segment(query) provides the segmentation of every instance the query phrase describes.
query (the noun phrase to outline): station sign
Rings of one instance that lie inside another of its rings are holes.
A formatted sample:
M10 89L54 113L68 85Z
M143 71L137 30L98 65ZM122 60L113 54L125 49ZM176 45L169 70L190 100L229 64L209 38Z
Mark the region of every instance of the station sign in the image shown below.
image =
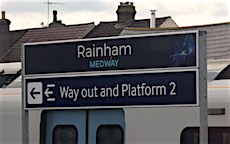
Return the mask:
M25 75L32 74L66 73L73 72L84 72L95 71L116 70L139 69L157 68L197 67L197 32L188 33L165 35L150 35L121 37L97 39L85 39L72 41L56 42L33 44L28 44L24 46L24 51Z
M24 101L25 109L45 109L49 108L53 109L64 108L88 108L101 107L99 108L117 107L163 106L198 105L199 99L199 88L198 41L198 31L187 32L163 34L114 37L51 42L24 44L23 51L23 81Z
M81 76L50 78L26 79L26 89L27 93L26 102L26 108L72 108L76 107L80 108L91 107L109 107L113 106L117 107L134 106L148 106L173 105L186 105L197 104L197 81L196 79L197 71L187 71L185 72L177 72L155 73L124 74L96 76Z

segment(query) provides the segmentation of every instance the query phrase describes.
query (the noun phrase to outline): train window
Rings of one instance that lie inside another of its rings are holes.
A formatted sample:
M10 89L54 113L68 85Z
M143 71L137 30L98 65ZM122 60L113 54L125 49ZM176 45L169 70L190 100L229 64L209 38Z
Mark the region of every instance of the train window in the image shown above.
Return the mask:
M59 125L55 126L55 127L53 131L53 144L77 144L78 138L78 133L76 127L73 125Z
M0 70L0 87L4 87L3 88L7 86L13 81L21 75L21 71L20 70L16 73L10 74L12 73L8 74L3 69L2 73Z
M98 144L123 144L123 135L124 133L122 127L118 125L102 125L97 129L97 133L96 142Z
M0 87L4 87L9 84L12 80L14 76L15 75L0 75Z
M229 65L223 69L215 78L214 80L228 79L230 79L230 65Z
M208 144L229 144L230 142L230 127L209 127L208 130ZM197 127L191 127L183 130L181 136L181 144L199 144L199 128Z

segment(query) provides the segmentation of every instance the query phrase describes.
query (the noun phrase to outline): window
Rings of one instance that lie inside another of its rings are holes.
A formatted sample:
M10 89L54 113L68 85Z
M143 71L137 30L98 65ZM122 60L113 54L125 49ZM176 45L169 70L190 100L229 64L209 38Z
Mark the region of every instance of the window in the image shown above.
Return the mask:
M78 139L78 135L76 127L73 125L59 125L55 126L55 127L53 131L53 144L77 144Z
M209 127L208 130L208 136L209 134L208 140L208 144L229 144L230 142L230 127ZM181 144L199 144L199 128L197 127L193 127L189 128L185 128L182 132L181 137Z
M8 85L12 80L14 77L14 75L0 75L0 87L4 87Z
M3 87L3 88L10 84L11 82L21 75L21 64L20 62L16 63L18 62L14 63L0 63L0 88Z
M101 125L97 130L97 135L96 140L97 138L97 144L123 144L124 138L123 140L123 135L124 133L122 127L118 125Z
M223 69L215 78L215 80L228 79L230 79L230 65L229 65Z
M3 88L7 86L13 81L20 76L18 75L20 74L13 74L1 75L1 72L0 74L0 88L3 87Z

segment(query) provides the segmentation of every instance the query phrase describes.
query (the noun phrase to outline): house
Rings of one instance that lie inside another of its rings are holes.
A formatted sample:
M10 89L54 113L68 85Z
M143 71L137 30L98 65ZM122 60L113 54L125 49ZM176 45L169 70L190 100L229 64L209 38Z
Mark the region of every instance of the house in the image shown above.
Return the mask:
M83 38L86 34L94 28L94 23L79 24L73 25L67 25L63 24L60 20L57 20L57 11L53 11L53 22L47 27L41 28L37 28L21 30L11 31L9 30L10 20L6 19L5 16L5 12L2 12L2 19L0 19L0 62L20 62L21 60L21 48L23 43L37 42L52 41L64 40L75 39L79 39Z
M151 15L151 19L140 19L136 20L135 18L136 12L135 7L132 2L124 2L126 3L121 2L116 12L117 14L117 21L101 22L91 31L84 37L87 38L104 37L115 36L119 36L123 29L124 29L128 27L143 28L150 28L152 24L153 27L159 29L157 28L175 27L173 28L178 27L178 26L174 20L169 16L165 17L156 18L155 13L155 11L153 11Z
M166 17L156 18L155 11L152 11L151 19L135 19L136 12L135 7L132 2L121 2L116 12L117 14L117 21L101 22L96 26L92 23L81 24L71 25L65 25L61 21L57 19L57 11L53 11L53 21L48 27L36 28L20 30L10 31L10 21L6 17L5 12L2 12L2 17L0 20L0 87L4 87L10 83L21 75L21 48L24 43L37 42L54 41L76 39L89 38L102 37L119 36L122 31L126 28L130 27L147 28L153 27L157 28L170 27L179 27L170 16ZM14 62L18 62L18 64L14 64L15 70L10 69L6 63L11 63Z

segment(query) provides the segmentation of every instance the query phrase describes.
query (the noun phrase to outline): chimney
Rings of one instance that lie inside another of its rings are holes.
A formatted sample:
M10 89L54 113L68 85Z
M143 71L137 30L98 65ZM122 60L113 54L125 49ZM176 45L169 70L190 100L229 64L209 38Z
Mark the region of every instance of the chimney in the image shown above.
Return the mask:
M9 50L10 46L10 34L9 27L11 22L9 21L11 20L6 19L6 15L5 11L2 11L2 16L0 20L0 60L1 58L5 53L5 52Z
M156 10L150 10L151 12L150 24L150 28L156 28Z
M0 29L1 27L0 32L4 32L3 31L5 32L8 31L9 33L9 26L11 22L9 21L11 20L6 19L6 15L5 11L2 11L2 18L0 20Z
M118 25L122 25L125 26L130 22L134 21L136 12L135 7L133 4L133 2L124 2L126 3L120 2L120 6L119 4L118 8L116 12L118 17Z
M61 20L57 20L57 11L55 10L53 10L53 22L48 25L54 27L65 26L65 25L64 23L63 25Z

